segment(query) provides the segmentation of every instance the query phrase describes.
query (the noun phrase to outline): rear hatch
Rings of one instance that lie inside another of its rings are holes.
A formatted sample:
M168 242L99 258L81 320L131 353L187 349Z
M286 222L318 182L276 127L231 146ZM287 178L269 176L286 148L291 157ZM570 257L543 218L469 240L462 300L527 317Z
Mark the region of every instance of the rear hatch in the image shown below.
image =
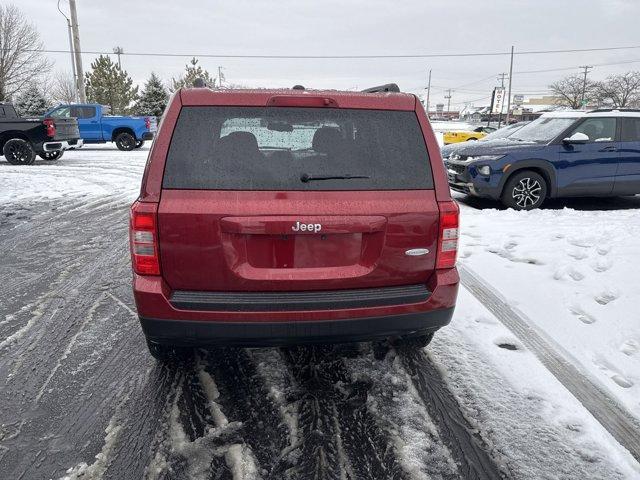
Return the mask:
M415 112L334 108L184 106L174 130L164 172L163 187L158 213L160 253L163 278L173 290L208 291L277 291L332 290L425 284L435 267L439 215L427 149Z
M73 118L65 118L57 117L53 118L56 131L55 136L53 140L57 141L78 139L80 136L78 124L77 119Z

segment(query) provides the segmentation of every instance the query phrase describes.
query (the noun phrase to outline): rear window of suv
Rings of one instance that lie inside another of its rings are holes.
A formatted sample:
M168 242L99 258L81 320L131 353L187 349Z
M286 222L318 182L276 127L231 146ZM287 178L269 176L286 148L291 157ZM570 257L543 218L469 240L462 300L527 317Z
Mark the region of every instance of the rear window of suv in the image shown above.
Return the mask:
M249 190L382 190L433 189L433 182L426 145L415 113L411 111L396 111L319 108L253 107L183 107L173 134L164 173L163 189ZM325 178L338 176L367 177L363 178Z

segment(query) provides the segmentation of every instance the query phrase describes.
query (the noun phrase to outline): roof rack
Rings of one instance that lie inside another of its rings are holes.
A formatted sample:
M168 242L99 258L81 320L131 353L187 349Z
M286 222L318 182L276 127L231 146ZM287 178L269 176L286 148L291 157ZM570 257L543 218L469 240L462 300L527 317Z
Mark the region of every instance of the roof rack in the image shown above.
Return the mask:
M640 109L624 108L598 108L600 109L596 109L588 111L587 113L593 113L612 112L618 111L621 112L627 112L640 113Z
M360 92L366 93L370 93L393 92L400 92L400 90L397 84L393 83L388 83L390 84L386 84L378 86L365 89Z
M200 77L196 78L195 78L193 82L193 87L196 88L205 88L208 86L207 85L204 79Z

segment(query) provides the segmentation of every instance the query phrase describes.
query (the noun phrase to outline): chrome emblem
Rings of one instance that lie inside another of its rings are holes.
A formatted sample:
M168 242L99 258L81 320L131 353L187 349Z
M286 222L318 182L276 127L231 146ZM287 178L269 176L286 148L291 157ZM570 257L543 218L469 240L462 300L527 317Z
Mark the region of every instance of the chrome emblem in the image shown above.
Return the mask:
M408 256L421 256L425 255L429 253L429 250L425 248L418 248L414 249L406 250L405 254Z
M314 224L311 223L307 224L297 221L295 225L291 227L292 231L296 232L305 231L317 233L322 229L322 225L318 223Z

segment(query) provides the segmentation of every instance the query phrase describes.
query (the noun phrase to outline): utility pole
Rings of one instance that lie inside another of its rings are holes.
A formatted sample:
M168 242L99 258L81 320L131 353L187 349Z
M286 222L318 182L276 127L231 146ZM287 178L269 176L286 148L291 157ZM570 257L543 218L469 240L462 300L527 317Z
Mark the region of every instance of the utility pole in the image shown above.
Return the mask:
M501 82L501 87L503 90L503 95L504 93L504 86L505 78L506 78L508 74L506 73L500 73L499 75L498 73L498 78ZM498 122L498 129L500 128L502 120L502 109L504 102L501 103L501 108L499 113Z
M79 97L81 103L86 103L86 93L84 83L84 75L83 71L79 31L77 17L76 4L76 0L69 0L73 37L75 49L74 48L75 56L76 70L77 74L76 79L76 83Z
M509 126L510 118L511 101L512 89L513 63L514 57L514 46L512 46L511 49L510 65L509 76L508 93L507 106L507 110L505 124Z
M71 62L73 79L74 85L74 101L78 103L78 98L77 77L75 61L74 56L74 50L72 34L72 28L70 20L60 8L60 0L58 0L57 8L66 20L68 28L68 33L70 53Z
M428 78L427 94L426 105L426 110L427 116L429 119L430 103L431 83L432 71L430 68Z
M590 70L593 69L593 66L585 65L586 66L581 66L578 68L584 69L584 78L582 90L581 100L581 104L583 108L586 106L585 101L586 92L587 76Z
M220 66L218 66L218 88L222 89L222 83L224 79L224 75L222 73L222 67Z
M121 63L121 55L124 54L124 51L122 47L116 46L113 50L114 54L116 54L118 58L118 65L120 69L121 70L122 70Z
M447 112L449 115L450 111L450 106L452 95L452 89L448 89L447 91L447 95L443 97L447 100Z

